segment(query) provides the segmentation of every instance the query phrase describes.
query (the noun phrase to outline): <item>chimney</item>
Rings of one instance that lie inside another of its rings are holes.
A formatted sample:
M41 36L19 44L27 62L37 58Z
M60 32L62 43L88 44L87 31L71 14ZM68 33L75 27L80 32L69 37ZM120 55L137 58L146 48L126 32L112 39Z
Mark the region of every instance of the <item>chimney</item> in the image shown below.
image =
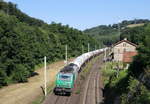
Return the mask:
M127 38L124 38L124 40L127 40Z

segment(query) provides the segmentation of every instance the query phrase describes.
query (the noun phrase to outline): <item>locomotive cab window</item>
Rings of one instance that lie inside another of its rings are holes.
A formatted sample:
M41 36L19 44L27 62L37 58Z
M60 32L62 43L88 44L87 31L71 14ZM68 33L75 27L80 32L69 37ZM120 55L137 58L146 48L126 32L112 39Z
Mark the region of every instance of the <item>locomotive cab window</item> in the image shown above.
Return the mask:
M61 80L70 80L71 78L71 76L67 75L60 75L59 78Z

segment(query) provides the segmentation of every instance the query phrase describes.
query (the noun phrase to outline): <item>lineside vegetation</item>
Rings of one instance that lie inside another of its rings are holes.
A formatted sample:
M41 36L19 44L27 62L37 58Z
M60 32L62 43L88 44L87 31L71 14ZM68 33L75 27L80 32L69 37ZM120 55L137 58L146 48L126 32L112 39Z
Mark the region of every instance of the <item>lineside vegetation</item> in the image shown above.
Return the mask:
M31 17L20 11L17 7L17 5L10 2L7 3L2 0L0 2L0 87L3 86L8 85L12 83L23 82L27 82L29 77L33 76L34 74L35 66L41 64L43 61L43 57L47 55L47 61L50 63L55 61L64 59L65 57L65 46L67 43L68 47L68 57L72 57L79 56L82 52L82 46L84 47L84 51L87 51L87 44L90 43L90 50L93 50L98 43L94 40L91 36L83 34L82 32L76 29L72 28L67 25L62 25L61 23L57 23L53 22L50 24L48 24L41 20Z
M138 49L138 55L134 57L133 61L130 65L129 69L126 70L122 69L119 72L112 67L115 66L115 64L111 62L106 64L106 70L105 68L102 70L103 74L104 81L105 87L104 92L105 100L105 104L110 104L110 102L112 102L111 104L117 103L119 102L121 104L149 104L150 102L150 24L145 24L145 25L140 27L136 27L128 28L122 31L121 35L121 39L125 38L126 37L132 42L137 44L138 46L137 51ZM118 73L118 77L117 75Z

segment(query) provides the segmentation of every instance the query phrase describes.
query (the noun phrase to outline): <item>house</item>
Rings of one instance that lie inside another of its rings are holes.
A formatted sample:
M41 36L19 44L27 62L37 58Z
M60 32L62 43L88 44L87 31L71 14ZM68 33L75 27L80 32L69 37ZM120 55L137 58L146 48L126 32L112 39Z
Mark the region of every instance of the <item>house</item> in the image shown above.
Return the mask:
M137 45L129 41L125 38L125 39L120 41L113 45L112 51L113 53L113 61L122 62L128 63L132 62L132 60L133 56L137 55L137 49L136 51Z

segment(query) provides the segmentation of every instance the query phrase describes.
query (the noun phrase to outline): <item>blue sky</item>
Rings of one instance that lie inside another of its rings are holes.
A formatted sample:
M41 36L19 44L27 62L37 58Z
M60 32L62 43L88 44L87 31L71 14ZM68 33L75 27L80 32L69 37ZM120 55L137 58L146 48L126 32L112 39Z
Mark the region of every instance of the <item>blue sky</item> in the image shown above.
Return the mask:
M24 12L30 16L40 19L44 20L45 22L50 23L54 21L58 23L67 24L71 27L73 27L82 30L104 24L110 24L117 23L118 21L134 19L150 19L150 0L4 0L6 1L10 1L17 4L19 9L20 9Z

